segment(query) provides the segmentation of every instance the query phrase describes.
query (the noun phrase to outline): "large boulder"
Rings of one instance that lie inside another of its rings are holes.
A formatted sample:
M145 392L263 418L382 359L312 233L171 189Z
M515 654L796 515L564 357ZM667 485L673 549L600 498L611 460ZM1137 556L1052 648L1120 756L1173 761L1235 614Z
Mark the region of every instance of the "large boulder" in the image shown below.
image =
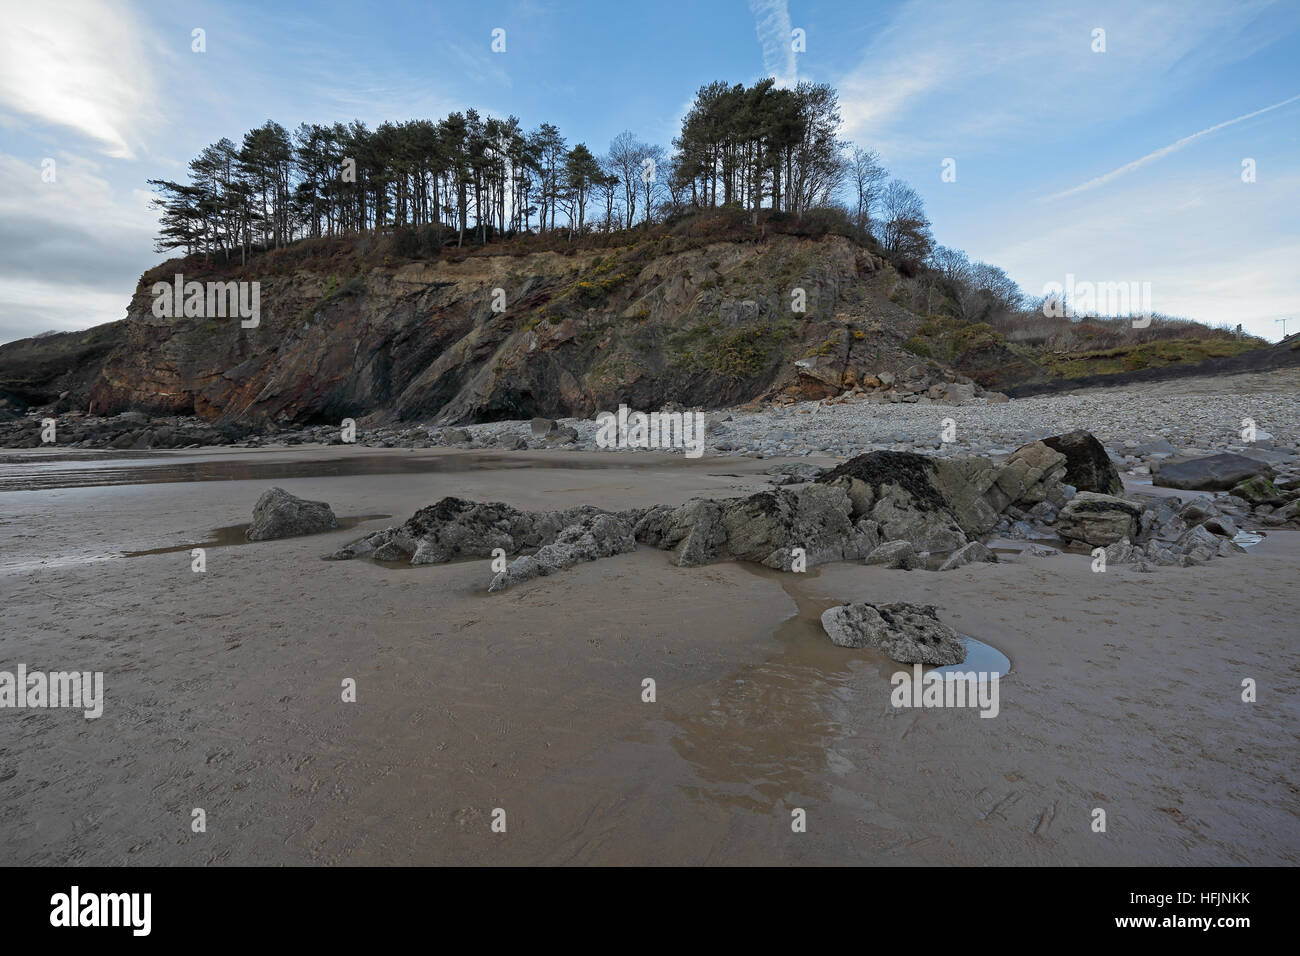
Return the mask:
M1135 538L1142 511L1141 505L1118 497L1090 492L1079 492L1062 510L1058 518L1057 531L1061 538L1070 542L1080 542L1091 547L1104 547L1128 538Z
M908 540L919 550L950 551L958 549L967 542L966 534L949 509L949 500L939 486L939 465L936 459L914 453L879 451L855 457L819 477L816 483L843 490L852 506L851 517L855 520L869 519L878 527L884 540Z
M1066 460L1065 482L1079 490L1111 495L1123 494L1123 485L1120 476L1104 447L1091 433L1085 430L1079 430L1043 439L1042 444L1064 455Z
M314 534L332 530L338 527L338 520L330 507L326 502L310 501L295 496L276 486L264 493L258 500L253 509L252 522L246 532L247 540L259 541Z
M877 526L868 519L853 521L851 501L843 488L813 484L794 490L782 488L737 499L695 499L679 507L658 506L647 511L634 528L637 540L663 550L677 550L679 567L695 566L729 558L760 563L776 569L790 570L795 560L794 549L802 549L807 566L862 557L881 541Z
M1161 463L1153 479L1153 485L1190 490L1227 490L1242 482L1259 475L1272 479L1275 473L1267 463L1242 455L1230 453L1221 453L1214 455L1181 461L1168 460Z
M966 655L965 648L957 634L938 619L935 606L900 603L877 605L859 603L830 608L821 615L821 622L831 641L838 646L852 648L873 647L900 663L946 665L963 663Z

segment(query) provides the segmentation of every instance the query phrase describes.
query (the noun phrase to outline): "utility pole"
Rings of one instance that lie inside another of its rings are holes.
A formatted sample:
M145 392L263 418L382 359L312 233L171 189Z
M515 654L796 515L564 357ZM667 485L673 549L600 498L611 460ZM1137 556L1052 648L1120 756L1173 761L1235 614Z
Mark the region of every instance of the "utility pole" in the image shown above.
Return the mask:
M1286 337L1286 323L1291 319L1287 318L1279 318L1275 319L1275 323L1278 322L1282 323L1282 338L1285 339Z

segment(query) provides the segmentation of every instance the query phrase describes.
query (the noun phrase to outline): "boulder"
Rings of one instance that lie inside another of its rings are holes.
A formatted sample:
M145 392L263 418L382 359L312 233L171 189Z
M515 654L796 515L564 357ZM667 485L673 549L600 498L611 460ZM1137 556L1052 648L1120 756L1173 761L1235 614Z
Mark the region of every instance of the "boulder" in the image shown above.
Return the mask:
M302 499L291 494L278 486L264 493L255 504L251 523L245 534L249 541L260 541L320 533L338 528L337 518L327 503Z
M938 619L935 606L900 603L877 605L859 603L830 608L821 615L822 624L832 642L838 646L852 648L873 647L900 663L946 665L963 663L966 656L965 648L957 634Z
M1071 542L1081 542L1091 547L1104 547L1136 535L1138 520L1142 512L1141 506L1131 501L1113 496L1089 492L1080 492L1061 510L1056 528L1061 538Z
M750 561L778 569L791 569L795 548L802 549L807 566L862 557L880 542L878 527L870 519L853 520L851 503L844 488L813 484L794 490L782 488L737 499L695 499L679 507L658 506L647 511L633 530L638 541L666 550L677 549L679 567L694 566L728 558Z
M1247 501L1252 505L1266 504L1273 504L1281 501L1284 497L1268 477L1261 474L1247 479L1231 487L1231 494Z
M1111 495L1123 494L1123 486L1120 476L1102 444L1087 430L1078 430L1069 433L1043 439L1041 444L1064 455L1066 460L1066 470L1062 480L1079 490Z
M1273 469L1268 464L1246 456L1229 453L1223 453L1209 456L1181 461L1166 461L1161 464L1153 479L1153 485L1190 490L1227 490L1250 478L1261 475L1271 479L1274 475Z
M536 437L543 437L558 429L558 422L547 418L535 417L530 421L530 427L532 435Z

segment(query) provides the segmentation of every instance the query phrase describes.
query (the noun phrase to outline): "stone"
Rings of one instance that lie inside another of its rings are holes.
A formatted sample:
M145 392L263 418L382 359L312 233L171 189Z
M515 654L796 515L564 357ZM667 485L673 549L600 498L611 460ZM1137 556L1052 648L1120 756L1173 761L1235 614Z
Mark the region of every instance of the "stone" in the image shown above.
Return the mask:
M1257 505L1267 503L1272 504L1282 500L1283 496L1269 478L1263 475L1257 475L1231 487L1231 494L1245 500L1253 505Z
M251 541L260 541L320 533L338 528L338 520L330 507L326 502L311 501L295 496L276 486L264 493L255 504L250 525L246 532L246 538Z
M997 563L997 556L982 543L975 541L967 544L953 553L940 565L939 570L944 571L952 570L974 562Z
M882 565L891 569L909 570L921 567L921 561L911 542L902 540L883 542L865 557L865 563L869 565Z
M821 622L832 643L842 647L854 648L873 647L899 663L949 665L962 663L966 656L965 648L958 635L939 620L934 606L899 603L880 605L857 603L830 608L821 615Z
M584 516L580 522L562 529L553 542L544 546L534 554L518 558L495 576L489 586L489 592L497 592L534 577L548 575L577 564L636 550L636 542L630 525L620 516L608 513L595 513Z
M534 417L530 423L531 434L535 437L543 437L558 429L558 423L551 419L539 417Z
M1168 460L1161 463L1152 483L1157 486L1191 490L1227 490L1250 478L1261 475L1271 479L1274 475L1273 469L1268 464L1246 456L1230 453L1222 453L1214 455L1181 461Z
M1056 529L1061 538L1073 542L1081 542L1091 547L1105 547L1136 535L1138 519L1142 512L1141 506L1123 498L1091 492L1080 491L1060 512Z
M1120 476L1102 444L1087 430L1077 430L1066 434L1043 439L1042 444L1064 455L1066 460L1066 470L1062 480L1074 486L1077 490L1112 495L1122 494L1123 486Z

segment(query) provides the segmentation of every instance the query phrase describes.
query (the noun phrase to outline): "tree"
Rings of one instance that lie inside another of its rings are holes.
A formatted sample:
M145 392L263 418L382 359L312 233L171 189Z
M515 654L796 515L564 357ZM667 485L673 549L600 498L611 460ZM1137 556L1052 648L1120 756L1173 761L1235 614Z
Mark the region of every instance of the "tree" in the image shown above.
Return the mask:
M871 212L879 198L889 175L881 163L879 154L875 151L854 147L848 166L848 177L856 204L855 225L863 235L870 234Z
M577 214L577 230L580 235L584 225L585 211L588 197L591 192L604 177L599 162L584 144L578 143L570 150L566 158L564 170L566 183ZM571 220L570 225L570 237L573 232L573 224Z
M933 245L929 219L925 215L923 202L915 191L905 182L895 179L884 189L881 199L883 222L881 243L890 255L902 260L924 261Z
M612 173L618 177L623 184L624 190L624 200L625 228L631 228L634 219L643 166L643 161L646 157L647 145L639 141L631 131L623 131L611 142L607 162Z

